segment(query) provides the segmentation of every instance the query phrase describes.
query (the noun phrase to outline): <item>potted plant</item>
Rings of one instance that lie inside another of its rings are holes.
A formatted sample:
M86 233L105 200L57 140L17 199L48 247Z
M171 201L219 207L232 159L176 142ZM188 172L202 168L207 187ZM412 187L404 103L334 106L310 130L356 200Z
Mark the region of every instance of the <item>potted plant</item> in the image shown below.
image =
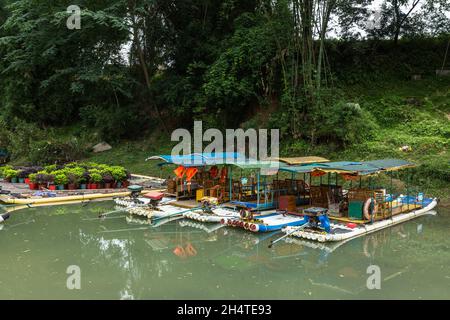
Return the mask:
M117 166L111 168L111 173L115 181L116 187L121 189L123 181L126 179L126 171L123 167Z
M12 183L17 183L18 181L18 171L13 169L6 169L4 172L4 173L6 180L11 182Z
M80 189L87 189L87 182L89 182L90 178L89 173L86 171L84 171L79 180L80 185Z
M125 170L125 172L126 176L124 181L122 182L122 186L123 188L127 188L130 185L129 180L131 177L131 173L129 171Z
M48 189L53 190L53 191L56 190L56 186L54 182L55 176L52 174L48 174L47 173L46 178Z
M102 181L102 177L100 173L96 172L90 173L91 181L90 189L98 189L98 186L101 181Z
M40 189L47 188L48 186L48 174L44 171L39 171L36 175L36 183L38 184L38 188Z
M18 182L21 183L25 183L25 178L27 178L29 174L28 170L25 168L23 169L18 170L18 176L17 174Z
M38 190L38 184L36 182L36 178L37 174L35 173L29 175L29 179L30 181L28 185L29 185L30 190Z
M77 175L73 172L68 172L66 174L68 181L68 190L75 190L77 187L78 182L79 184L79 179Z
M68 179L65 173L61 172L58 172L54 177L54 182L56 186L57 190L64 190L64 186L68 183Z

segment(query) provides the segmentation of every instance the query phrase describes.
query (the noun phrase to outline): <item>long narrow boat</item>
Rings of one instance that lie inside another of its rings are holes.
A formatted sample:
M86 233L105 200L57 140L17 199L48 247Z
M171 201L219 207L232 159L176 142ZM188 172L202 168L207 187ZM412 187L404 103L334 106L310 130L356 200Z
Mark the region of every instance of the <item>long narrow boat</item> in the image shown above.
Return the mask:
M348 240L387 228L424 215L426 214L436 207L438 201L435 197L434 199L425 199L422 201L425 205L419 209L404 213L397 214L388 219L355 225L343 222L335 221L330 223L330 228L329 233L319 226L313 227L306 227L301 229L289 226L282 229L282 232L291 236L321 242L332 242Z
M224 219L238 219L240 216L239 211L237 211L233 208L226 207L222 206L223 207L216 207L210 210L199 209L194 211L185 212L184 215L185 218L201 222L216 223L220 223Z
M274 211L269 211L266 213L261 213L261 215L249 219L243 218L239 218L235 219L225 218L221 220L221 223L233 227L237 227L254 232L260 232L260 233L280 230L287 227L296 227L304 225L307 221L304 217L296 215L287 214L281 213Z

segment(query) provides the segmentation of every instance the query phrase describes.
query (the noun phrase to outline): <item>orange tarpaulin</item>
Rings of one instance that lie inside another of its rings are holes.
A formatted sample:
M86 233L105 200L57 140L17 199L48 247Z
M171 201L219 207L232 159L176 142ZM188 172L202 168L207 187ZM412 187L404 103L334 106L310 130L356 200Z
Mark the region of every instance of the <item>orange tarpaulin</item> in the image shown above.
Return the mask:
M189 168L185 170L186 178L186 179L189 183L191 180L195 175L198 171L198 169L196 168Z
M184 176L186 169L185 167L181 166L180 166L174 170L175 175L179 178L182 178Z

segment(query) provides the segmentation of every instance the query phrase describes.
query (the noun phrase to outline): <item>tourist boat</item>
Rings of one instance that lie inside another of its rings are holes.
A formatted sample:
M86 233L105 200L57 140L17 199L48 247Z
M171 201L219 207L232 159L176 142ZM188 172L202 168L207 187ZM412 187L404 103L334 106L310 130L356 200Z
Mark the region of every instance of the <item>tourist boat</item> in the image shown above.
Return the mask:
M284 170L294 172L314 171L316 176L328 173L336 173L336 183L337 181L337 174L352 178L359 177L360 187L344 190L337 183L333 187L321 185L315 196L311 195L311 200L314 207L302 208L301 212L307 221L303 226L287 226L282 229L285 235L320 242L332 242L348 240L390 227L429 213L438 203L438 198L426 198L423 193L400 195L396 195L392 193L387 193L385 189L378 187L371 187L371 178L375 177L382 173L390 174L392 180L392 172L415 166L407 161L392 159L362 162L340 162L315 165L309 168L301 167L282 168ZM346 197L339 203L333 204L330 200L330 196L336 195L337 191ZM361 188L361 177L368 177L369 188ZM342 210L342 203L346 204L346 208ZM325 196L320 195L321 189ZM321 201L321 205L316 204Z
M202 208L187 212L183 214L185 218L201 222L214 223L220 223L222 219L237 219L239 216L239 211L233 210L232 208L222 207L217 207L213 209L210 212Z
M426 205L422 208L420 204L416 203L419 209L404 213L397 214L388 219L360 224L355 224L336 221L330 223L330 229L327 231L319 225L312 227L307 226L301 229L294 227L285 227L282 231L290 236L322 242L340 241L352 239L364 235L390 227L415 218L428 214L437 204L437 198L432 199L428 198L422 202Z
M280 192L279 188L274 188L272 184L267 182L267 176L274 175L281 166L310 164L311 163L324 163L330 161L324 158L316 157L278 158L262 160L250 159L239 153L197 153L182 156L164 155L153 156L146 160L164 161L158 165L179 165L174 171L176 177L168 182L168 187L166 195L170 195L176 199L176 205L188 208L194 208L206 198L215 199L215 203L207 208L203 205L198 208L183 213L185 218L201 222L217 223L225 219L233 221L240 218L240 212L235 208L246 208L255 212L260 212L275 209L278 204L276 198ZM269 223L278 223L273 227L278 229L285 225L281 221L285 220L289 224L297 221L299 217L285 217L281 216L276 219L271 219ZM233 167L238 168L241 172L239 180L233 173ZM298 203L306 203L307 199L299 198ZM251 171L250 175L242 176L243 170L247 172ZM266 229L261 226L261 230Z

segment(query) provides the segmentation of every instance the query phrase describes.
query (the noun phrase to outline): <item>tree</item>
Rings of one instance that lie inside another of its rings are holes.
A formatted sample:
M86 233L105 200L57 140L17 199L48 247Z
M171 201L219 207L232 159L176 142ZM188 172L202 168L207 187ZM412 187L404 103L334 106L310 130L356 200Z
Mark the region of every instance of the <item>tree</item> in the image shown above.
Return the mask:
M367 30L370 36L381 39L392 39L396 45L402 36L423 36L428 35L435 36L449 31L450 27L450 20L448 15L450 14L450 3L445 0L386 0L382 3L380 25L378 28Z

